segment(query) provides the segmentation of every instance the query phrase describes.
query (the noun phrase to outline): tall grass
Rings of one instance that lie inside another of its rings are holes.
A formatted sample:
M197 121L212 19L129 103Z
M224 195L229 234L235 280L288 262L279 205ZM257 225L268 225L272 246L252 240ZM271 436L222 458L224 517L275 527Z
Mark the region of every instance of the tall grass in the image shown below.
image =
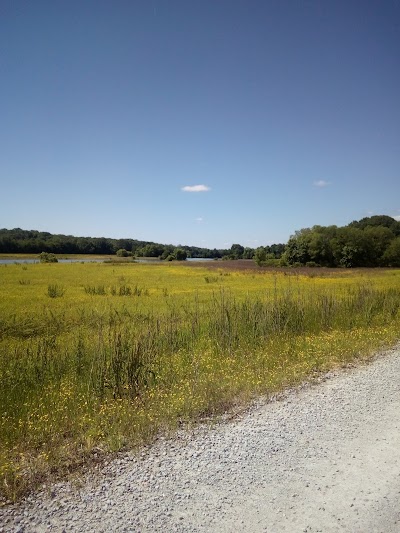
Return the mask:
M376 273L366 277L359 274L309 278L269 274L235 273L227 277L220 275L220 285L203 283L208 271L181 267L133 265L117 267L116 272L105 265L34 265L29 268L30 285L21 284L19 266L12 266L2 272L0 295L8 296L8 303L0 312L0 480L3 497L13 501L48 476L72 470L90 458L93 450L107 452L146 442L160 431L167 431L181 422L220 412L239 401L246 401L256 394L269 394L334 365L346 363L398 338L400 295L400 271ZM62 287L62 298L45 298L50 276L53 286Z

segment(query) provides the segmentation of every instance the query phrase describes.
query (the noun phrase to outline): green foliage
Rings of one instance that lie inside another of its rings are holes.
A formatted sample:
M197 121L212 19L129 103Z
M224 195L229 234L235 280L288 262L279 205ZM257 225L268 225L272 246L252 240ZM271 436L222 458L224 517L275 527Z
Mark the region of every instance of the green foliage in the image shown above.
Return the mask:
M39 256L40 262L43 263L57 263L58 261L57 256L56 258L55 254L46 252L41 252L41 254Z
M245 247L242 256L243 259L253 259L254 257L255 251L254 249L249 247Z
M254 251L253 258L258 266L269 267L274 267L287 266L287 262L282 254L285 249L285 245L273 245L271 246L264 246L259 247Z
M218 276L205 276L204 279L206 283L216 283L220 280Z
M50 298L54 298L61 297L63 296L65 292L64 288L56 284L49 284L47 289L47 293Z
M400 236L392 240L387 248L384 253L383 258L383 263L389 266L394 267L400 267Z
M391 244L396 240L396 236L400 230L400 223L390 217L384 216L377 216L363 219L359 222L353 222L345 227L328 226L330 227L315 226L297 231L288 241L283 258L288 265L305 265L315 263L322 266L351 268L352 267L397 266L396 244Z
M296 231L295 235L290 238L286 246L284 254L285 261L290 265L297 263L305 265L306 262L312 260L309 248L309 244L311 237L311 230L307 228L299 231Z
M265 264L267 258L267 254L266 251L264 247L259 247L255 250L254 259L254 260L258 266L261 266Z
M233 244L231 247L229 256L230 255L232 259L239 259L243 258L244 248L242 245L238 244Z
M25 230L18 228L9 230L2 228L0 232L0 253L10 253L14 254L46 252L56 254L79 254L116 255L122 257L127 257L131 255L135 257L151 257L172 260L171 256L175 257L176 247L170 244L163 244L133 239L119 239L83 237L78 237L67 235L54 235L50 233L33 230ZM198 258L219 259L226 255L233 259L252 259L254 255L254 248L245 248L239 244L234 244L229 250L202 248L194 246L178 246L187 254L187 258ZM280 258L285 248L285 244L274 244L266 247L268 253L273 253L275 258Z
M43 251L48 253L65 254L86 254L113 255L119 250L126 250L139 257L158 257L167 250L166 256L174 251L174 246L166 244L161 244L133 239L119 239L84 237L77 237L69 235L54 235L50 233L33 230L25 230L18 228L9 230L4 228L0 230L0 253L31 253L38 254ZM192 257L207 258L221 258L224 251L222 250L186 246L182 248Z
M118 250L117 249L116 255L119 257L127 257L132 255L132 253L127 251L127 250L123 248Z
M86 294L93 295L106 295L106 290L104 286L105 285L100 285L96 286L85 286L85 288L84 289Z
M177 261L183 261L187 259L187 252L181 248L175 248L174 252L174 256Z
M391 230L392 233L397 236L400 235L400 221L397 221L391 217L386 215L376 215L364 218L359 221L354 221L348 225L351 227L355 227L363 230L369 227L385 227Z
M161 260L166 260L171 261L174 259L174 255L173 254L174 248L171 246L165 246L164 250L160 257Z

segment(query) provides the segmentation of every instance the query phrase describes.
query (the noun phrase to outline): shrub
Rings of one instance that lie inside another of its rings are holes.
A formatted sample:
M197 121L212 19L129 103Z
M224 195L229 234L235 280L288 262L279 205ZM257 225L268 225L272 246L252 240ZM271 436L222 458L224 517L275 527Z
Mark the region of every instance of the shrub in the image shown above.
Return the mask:
M46 252L43 252L39 255L40 263L57 263L58 261L57 256L56 258L55 254Z
M118 251L117 249L116 255L119 257L127 257L132 255L130 251L129 253L126 249L119 249Z

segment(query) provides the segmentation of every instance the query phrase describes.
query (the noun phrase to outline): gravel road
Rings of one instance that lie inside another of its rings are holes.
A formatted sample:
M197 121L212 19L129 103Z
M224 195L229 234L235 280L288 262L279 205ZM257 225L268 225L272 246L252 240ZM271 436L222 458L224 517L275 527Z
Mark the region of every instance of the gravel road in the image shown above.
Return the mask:
M224 532L319 532L385 533L400 532L400 349L396 348L379 356L367 365L327 374L318 384L287 392L280 400L260 401L234 420L201 426L191 431L181 431L172 440L161 439L137 456L126 454L89 476L80 488L67 483L58 485L30 497L20 504L0 509L0 531L27 532Z

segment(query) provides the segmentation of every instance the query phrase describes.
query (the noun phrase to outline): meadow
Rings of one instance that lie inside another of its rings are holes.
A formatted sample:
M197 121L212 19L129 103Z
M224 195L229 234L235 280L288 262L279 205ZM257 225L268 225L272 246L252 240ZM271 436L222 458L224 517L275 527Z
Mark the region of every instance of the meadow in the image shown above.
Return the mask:
M399 340L400 270L336 270L310 269L300 272L289 269L274 271L258 269L235 270L220 262L211 268L201 265L113 263L0 265L0 487L2 502L14 501L47 480L64 476L119 450L138 447L149 442L161 433L171 433L177 428L245 405L257 395L271 395L335 367L351 364Z

